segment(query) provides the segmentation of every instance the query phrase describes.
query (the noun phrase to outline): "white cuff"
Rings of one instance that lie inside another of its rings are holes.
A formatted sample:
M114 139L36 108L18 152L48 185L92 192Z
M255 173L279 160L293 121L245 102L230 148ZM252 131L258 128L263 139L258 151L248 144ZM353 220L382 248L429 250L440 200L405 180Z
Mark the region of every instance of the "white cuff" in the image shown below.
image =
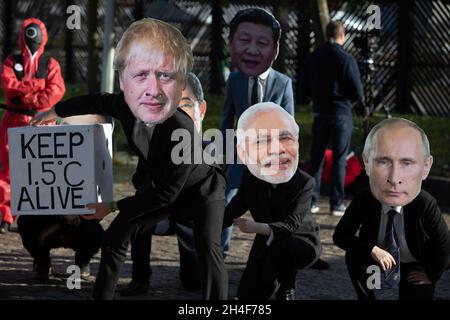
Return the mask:
M269 237L267 241L266 240L266 245L269 246L270 246L270 245L274 239L273 231L271 230L270 236Z

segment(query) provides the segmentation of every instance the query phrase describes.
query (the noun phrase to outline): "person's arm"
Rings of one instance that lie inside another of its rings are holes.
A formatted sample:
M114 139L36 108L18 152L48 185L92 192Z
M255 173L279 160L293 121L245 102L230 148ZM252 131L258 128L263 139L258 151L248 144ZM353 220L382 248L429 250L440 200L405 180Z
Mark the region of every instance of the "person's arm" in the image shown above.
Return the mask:
M226 145L227 147L226 130L229 129L233 129L234 125L235 110L233 103L232 90L233 92L231 81L231 75L226 83L225 94L224 106L222 111L221 118L220 130L222 134L223 140L223 144L222 155L226 157ZM225 158L224 161L225 164Z
M249 209L246 200L246 193L253 188L249 184L249 180L248 178L250 174L247 170L243 175L241 183L237 193L226 207L225 212L224 219L223 228L229 227L233 223L238 226L241 232L248 233L254 233L269 236L271 232L271 230L267 223L263 223L257 222L252 219L245 218L241 217Z
M145 186L144 189L132 196L124 198L112 203L111 202L95 203L87 205L88 208L96 210L96 213L92 215L84 215L84 219L102 219L110 213L119 210L121 214L125 214L130 217L137 218L168 207L174 202L184 187L193 169L197 165L193 164L174 164L170 159L171 151L177 142L170 139L170 135L163 135L158 138L165 141L159 145L163 145L165 149L159 149L156 151L159 157L164 164L164 168L158 168L162 171L158 174L164 178L159 181L153 180L155 186ZM152 140L157 136L156 128ZM146 176L145 179L151 179ZM149 181L142 181L146 183Z
M40 90L35 91L31 91L21 97L21 104L26 107L39 111L43 111L47 110L56 104L64 96L65 90L64 80L61 73L61 69L59 63L54 59L52 58L49 60L48 71L45 81L45 87Z
M58 116L62 118L79 115L92 114L98 114L118 118L118 107L123 101L123 96L118 94L98 93L92 93L90 94L82 95L58 102L54 107L47 111L37 113L30 122L33 125L37 125L43 122L55 120Z
M288 199L292 203L288 208L284 219L276 222L268 223L273 233L274 240L285 238L291 236L300 226L305 216L308 212L310 210L311 204L312 195L315 183L314 178L308 178L304 185L298 193L295 199Z
M5 61L2 66L1 79L2 86L4 93L5 97L9 100L20 98L24 95L28 93L37 91L45 88L45 79L35 79L22 81L18 80L14 71L14 63L12 55L9 55Z
M289 78L284 89L283 97L280 106L285 109L288 113L295 117L294 103L293 91L292 84L292 80Z
M356 253L362 257L370 256L375 245L361 240L356 234L362 223L365 214L367 214L366 210L361 209L366 207L371 204L361 202L360 199L355 198L346 210L336 227L333 236L333 241L335 245L344 250ZM378 229L378 225L373 227Z
M139 158L136 170L132 177L132 183L135 189L137 190L145 185L145 181L147 177L147 173L142 159L140 158Z
M423 236L428 236L428 240L426 243L425 258L427 263L426 270L429 279L434 283L438 281L442 274L448 266L449 262L450 248L450 236L448 228L443 218L440 210L435 199L431 199L426 206L423 222L423 231L427 234Z
M357 102L362 103L364 94L362 82L361 77L357 63L355 59L351 57L348 62L345 77L345 85L350 98L352 102Z
M236 194L232 199L227 205L225 209L224 219L223 224L223 228L226 228L232 225L235 219L236 219L243 215L248 209L248 205L245 198L246 198L245 194L246 190L247 179L245 177L246 175L244 174L239 188Z
M179 164L175 164L172 160L172 151L179 147L179 141L172 141L171 136L173 131L177 129L171 126L167 126L160 124L155 129L152 139L150 150L158 154L158 159L159 165L154 169L159 171L153 181L154 187L147 188L144 192L140 192L133 196L118 201L117 205L120 211L126 211L139 216L153 212L167 207L173 204L185 185L192 172L197 165L192 163L191 155L196 153L195 148L200 148L201 146L195 144L196 142L192 136L195 130L192 126L190 133L192 138L190 142L190 147L193 153L187 152L182 153L184 157Z
M241 232L248 233L254 233L266 236L270 236L272 232L271 228L270 228L269 224L265 223L257 222L251 219L245 218L239 218L234 221L235 225L237 225L241 231ZM272 241L273 237L273 235L269 241L268 241L267 245L269 245Z

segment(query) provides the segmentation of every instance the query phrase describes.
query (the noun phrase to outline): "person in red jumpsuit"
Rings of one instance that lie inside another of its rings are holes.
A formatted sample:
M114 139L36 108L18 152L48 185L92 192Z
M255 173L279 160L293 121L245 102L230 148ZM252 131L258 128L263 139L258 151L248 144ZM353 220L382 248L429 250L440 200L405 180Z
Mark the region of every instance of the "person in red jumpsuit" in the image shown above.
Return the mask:
M40 19L30 18L24 21L20 29L19 38L19 43L21 50L21 54L10 54L2 65L1 82L6 100L7 109L4 113L1 121L0 130L0 204L1 218L0 233L6 233L13 221L10 208L9 150L7 132L8 128L28 125L32 113L38 111L46 111L62 99L65 92L65 87L59 63L53 58L48 58L43 55L45 46L48 38L46 27Z

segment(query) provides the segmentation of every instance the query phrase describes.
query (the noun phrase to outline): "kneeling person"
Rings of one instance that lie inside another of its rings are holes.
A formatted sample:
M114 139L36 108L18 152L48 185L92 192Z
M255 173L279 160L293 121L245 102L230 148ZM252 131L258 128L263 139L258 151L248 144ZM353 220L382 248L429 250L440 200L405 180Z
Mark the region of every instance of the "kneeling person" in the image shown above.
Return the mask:
M319 229L310 211L311 199L315 180L298 168L298 138L299 128L292 116L281 107L271 102L255 104L246 110L238 120L237 149L239 157L246 166L241 185L236 195L226 207L224 227L228 227L233 221L244 233L255 233L256 235L238 290L238 299L294 299L297 270L311 266L319 258L321 251ZM240 218L248 209L253 219Z
M411 121L392 117L379 123L370 131L365 143L363 157L370 184L370 190L365 190L355 197L336 227L333 239L336 245L346 251L345 257L348 271L359 300L374 300L375 296L376 281L368 285L368 278L372 273L367 271L369 266L375 266L384 271L383 277L379 277L379 288L399 288L399 299L433 299L435 285L446 268L450 251L450 239L447 227L435 199L428 193L421 189L421 182L427 177L432 165L432 159L428 140L423 130Z
M51 270L50 250L53 248L72 248L75 252L75 264L80 268L82 277L90 275L90 267L89 263L91 259L99 250L101 246L104 231L98 220L86 220L77 215L70 215L40 216L22 215L17 219L18 229L23 245L34 259L33 268L37 280L42 281L48 280Z

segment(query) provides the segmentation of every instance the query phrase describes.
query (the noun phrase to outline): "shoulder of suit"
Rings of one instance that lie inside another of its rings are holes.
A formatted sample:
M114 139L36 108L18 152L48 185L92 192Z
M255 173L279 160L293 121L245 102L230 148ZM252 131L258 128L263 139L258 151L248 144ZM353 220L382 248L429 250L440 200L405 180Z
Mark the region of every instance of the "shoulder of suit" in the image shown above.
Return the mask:
M296 174L295 173L294 177L297 176L302 180L306 182L315 180L314 179L314 178L306 172L298 168Z
M297 168L297 170L293 177L285 184L288 184L290 189L295 190L302 192L305 186L309 185L309 184L313 186L315 182L313 177L312 177L307 173L299 168Z
M423 190L421 190L418 195L411 203L411 205L420 206L426 206L430 204L431 203L437 203L436 199L429 193L427 191Z
M357 191L352 201L353 202L357 203L355 204L360 204L365 206L368 207L372 206L372 205L377 203L381 204L373 195L369 187L365 187L367 188L362 188L361 190Z
M112 97L113 100L114 98L115 103L121 106L122 107L127 107L131 114L131 110L128 105L125 99L124 94L121 90L120 92L110 93L102 93L102 96L107 96Z
M234 71L229 74L227 82L228 81L232 81L240 77L244 76L245 75L238 71Z
M271 69L270 73L271 73L279 79L280 79L285 82L289 81L290 79L291 81L291 78L285 74L282 73L272 68Z
M184 112L179 109L177 109L173 115L160 124L157 125L157 127L162 128L167 128L171 130L180 129L185 129L192 133L195 129L192 119Z

